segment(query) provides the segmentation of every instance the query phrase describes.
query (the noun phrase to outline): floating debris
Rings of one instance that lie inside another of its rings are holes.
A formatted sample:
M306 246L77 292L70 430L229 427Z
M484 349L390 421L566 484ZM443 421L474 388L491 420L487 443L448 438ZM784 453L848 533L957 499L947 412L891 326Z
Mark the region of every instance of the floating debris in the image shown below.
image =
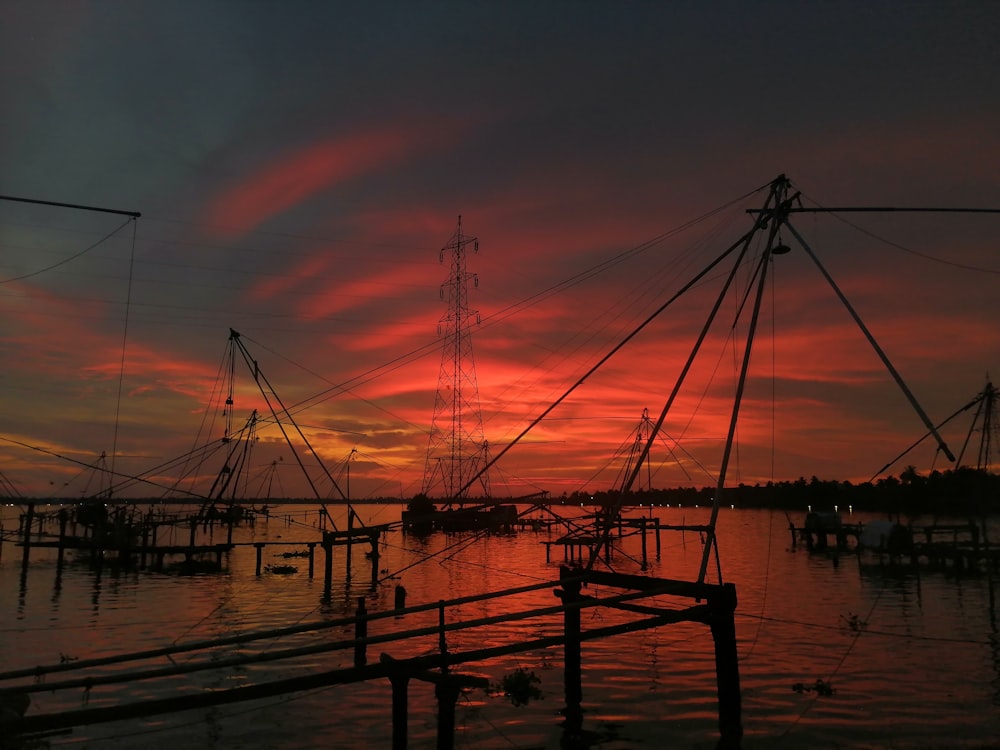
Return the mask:
M836 692L831 683L819 678L813 684L809 685L800 682L796 683L792 686L792 691L802 694L815 692L819 696L831 696Z

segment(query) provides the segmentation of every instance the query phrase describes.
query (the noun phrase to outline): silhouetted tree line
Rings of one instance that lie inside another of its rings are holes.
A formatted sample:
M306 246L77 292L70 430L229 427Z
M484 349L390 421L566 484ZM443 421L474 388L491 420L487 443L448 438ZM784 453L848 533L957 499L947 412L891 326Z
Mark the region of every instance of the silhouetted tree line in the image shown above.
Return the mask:
M849 481L823 480L815 477L753 485L743 484L726 488L723 503L741 508L769 508L800 511L809 506L818 511L831 510L836 506L844 512L850 506L856 511L872 511L908 515L931 515L1000 514L1000 474L969 468L931 472L923 475L910 465L897 476L888 476L872 482L854 483ZM639 490L628 493L624 501L627 506L654 505L708 506L712 504L715 487L679 487L670 489ZM619 492L608 490L593 492L578 491L531 501L541 503L609 506L619 500ZM409 510L430 511L443 501L419 493L406 503ZM235 501L242 504L266 502L278 505L289 503L317 503L315 499L270 498ZM403 502L398 498L367 498L350 501L355 504L397 504ZM482 498L465 498L464 504L522 502L515 498L493 498L487 501ZM134 503L179 502L148 499L123 501ZM343 505L347 501L326 501L332 505ZM60 500L64 502L79 502L79 498Z
M1000 514L1000 475L969 468L931 472L923 476L910 465L898 476L888 476L872 482L854 483L848 481L822 480L816 477L754 485L742 484L726 488L723 503L745 508L770 508L790 510L804 510L809 505L815 510L833 510L834 506L845 512L850 505L856 511L874 511L910 515L923 514L952 515L972 513ZM653 504L695 506L712 505L715 487L685 488L631 491L625 498L625 505ZM618 492L575 492L553 501L557 502L608 505L619 500Z

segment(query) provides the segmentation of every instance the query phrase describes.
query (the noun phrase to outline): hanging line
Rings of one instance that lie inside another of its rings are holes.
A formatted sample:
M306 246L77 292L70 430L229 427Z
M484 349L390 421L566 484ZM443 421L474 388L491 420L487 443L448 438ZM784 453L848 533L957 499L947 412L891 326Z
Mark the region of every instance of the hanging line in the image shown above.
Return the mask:
M134 268L137 220L133 217L129 219L133 227L127 288L123 329L119 378L114 424L111 458L111 473L114 477L119 429L120 413L123 389L126 355L129 318Z
M23 280L45 273L68 263L88 253L119 233L123 229L135 219L129 218L122 224L96 242L79 252L49 266L20 276L0 280L0 284L5 284Z

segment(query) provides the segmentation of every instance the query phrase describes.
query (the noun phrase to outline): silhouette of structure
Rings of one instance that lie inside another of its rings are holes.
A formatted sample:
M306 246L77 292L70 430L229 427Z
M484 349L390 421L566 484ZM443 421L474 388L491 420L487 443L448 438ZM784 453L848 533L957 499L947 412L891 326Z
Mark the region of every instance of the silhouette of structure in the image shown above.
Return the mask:
M478 252L478 240L463 233L460 215L455 232L440 252L440 262L445 263L446 254L450 260L450 275L441 287L441 297L448 305L447 311L439 322L438 332L444 339L432 424L428 444L422 490L425 495L442 498L449 504L467 497L474 477L476 488L484 497L490 494L488 475L477 476L487 461L487 445L484 435L472 343L471 329L473 322L479 323L479 313L468 308L468 284L470 280L478 287L478 276L466 270L466 249L471 245L474 252Z
M985 387L970 404L977 407L970 430L958 459L957 466L961 466L965 452L977 428L980 436L975 468L981 471L990 472L995 471L996 458L995 453L995 440L1000 431L996 413L997 409L998 390L988 379Z

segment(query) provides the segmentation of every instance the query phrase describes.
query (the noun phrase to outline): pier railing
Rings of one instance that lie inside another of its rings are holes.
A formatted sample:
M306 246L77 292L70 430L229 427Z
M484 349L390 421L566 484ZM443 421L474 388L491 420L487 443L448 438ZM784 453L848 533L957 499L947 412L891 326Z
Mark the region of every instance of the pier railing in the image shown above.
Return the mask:
M558 580L407 607L398 594L395 609L370 613L362 596L354 616L80 661L38 666L0 673L0 705L20 705L31 693L82 690L88 695L109 684L140 685L144 693L156 692L156 681L187 674L271 662L286 661L322 653L344 652L343 663L331 669L297 668L302 674L223 690L202 689L194 682L180 695L50 713L12 716L10 710L0 718L0 737L26 736L90 725L270 697L324 687L384 679L391 681L393 748L407 745L407 686L411 679L433 682L438 702L438 748L453 746L455 702L463 689L488 687L482 675L452 672L459 665L485 662L512 654L563 646L566 731L571 734L581 731L583 694L581 642L683 622L708 624L715 642L720 747L738 747L742 733L739 678L734 621L736 594L733 584L716 585L563 567ZM284 649L270 648L254 654L220 657L216 650L225 646L330 629L354 627L353 637ZM518 594L551 588L558 602L550 606L516 609L510 606ZM458 620L460 605L498 599L498 614ZM524 640L499 635L490 627L518 621L535 621L530 631L538 635ZM600 627L582 627L581 611L596 608L620 612L619 617L600 620ZM395 623L436 610L438 622L409 628L378 628L387 621ZM183 652L205 652L198 661L149 665L148 661ZM375 661L369 658L370 647L398 648L396 656L383 651ZM600 595L585 594L584 586L600 586ZM438 647L428 654L425 640L435 639Z

